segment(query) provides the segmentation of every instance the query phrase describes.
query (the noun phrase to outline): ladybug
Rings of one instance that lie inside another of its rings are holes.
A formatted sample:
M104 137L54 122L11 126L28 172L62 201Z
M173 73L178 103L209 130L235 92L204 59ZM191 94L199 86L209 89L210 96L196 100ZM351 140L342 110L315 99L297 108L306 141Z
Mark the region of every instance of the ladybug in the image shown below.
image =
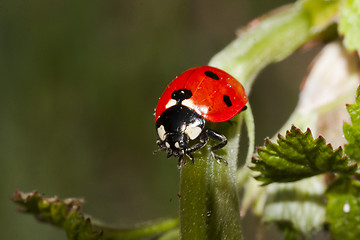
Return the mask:
M168 159L170 156L178 157L178 166L180 169L184 156L188 156L194 164L194 158L191 153L196 151L205 146L210 139L220 142L216 145L211 147L211 153L215 160L220 163L222 161L227 165L226 160L217 155L214 151L223 148L227 143L227 138L223 135L210 129L206 128L206 122L223 122L232 118L241 111L246 109L246 104L248 100L247 96L243 87L236 79L224 71L214 67L206 66L202 66L189 69L173 80L167 87L160 98L155 111L155 120L158 137L157 143L160 148L154 152L162 151L166 151Z

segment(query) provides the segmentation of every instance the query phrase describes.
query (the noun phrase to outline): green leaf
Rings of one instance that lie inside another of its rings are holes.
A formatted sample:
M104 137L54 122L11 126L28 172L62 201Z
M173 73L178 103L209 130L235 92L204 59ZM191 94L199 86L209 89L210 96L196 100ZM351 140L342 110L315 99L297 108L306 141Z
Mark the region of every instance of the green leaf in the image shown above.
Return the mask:
M257 149L258 155L252 159L252 163L255 164L249 168L255 171L259 171L261 174L255 177L257 180L262 181L265 185L274 182L287 182L296 181L308 177L324 173L330 173L353 174L357 169L357 163L352 163L345 155L344 157L342 147L334 150L330 144L326 144L325 138L320 137L314 140L309 128L305 133L302 132L294 126L287 132L285 138L279 134L277 144L272 142L268 138L265 142L265 146Z
M335 239L348 240L355 240L359 239L360 233L360 218L359 214L360 210L360 183L348 177L340 177L331 184L328 189L326 195L328 198L328 202L326 210L326 219L330 226L330 231L332 235Z
M286 222L280 222L277 224L282 233L283 233L284 237L285 240L303 240L304 238L304 236L294 229L290 222L284 221Z
M22 212L34 214L37 219L41 221L50 223L56 226L63 227L67 234L68 239L73 240L98 240L103 239L101 229L94 229L89 218L85 218L83 214L80 211L83 201L79 199L70 199L60 200L56 197L52 198L44 198L37 192L26 194L16 191L12 199L16 203L22 207Z
M353 51L355 50L359 52L360 52L360 0L347 0L344 5L340 13L339 28L339 32L344 35L344 43L346 47L349 51Z
M348 124L349 123L344 123L343 128L344 135L348 142L349 143L345 145L344 150L346 155L351 159L359 163L360 159L360 86L357 90L357 92L356 103L347 105L347 109L350 115L352 123L352 125Z
M169 231L160 237L158 240L179 240L180 238L180 232L178 228L176 228L174 229Z
M309 236L320 230L325 220L325 201L324 197L325 187L323 175L313 177L290 183L275 183L267 186L266 191L268 195L262 216L262 220L269 223L274 221L280 228L285 230L286 239L293 239L290 237L301 236L303 240L305 236Z

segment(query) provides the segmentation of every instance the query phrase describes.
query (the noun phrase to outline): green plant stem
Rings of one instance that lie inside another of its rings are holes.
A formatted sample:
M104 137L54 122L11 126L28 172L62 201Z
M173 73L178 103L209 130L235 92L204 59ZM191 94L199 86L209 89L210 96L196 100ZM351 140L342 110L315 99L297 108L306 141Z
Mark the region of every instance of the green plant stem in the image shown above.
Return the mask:
M269 64L276 62L281 61L307 42L320 37L329 37L318 35L323 31L332 23L332 20L337 13L337 9L342 1L308 0L304 0L277 9L264 16L254 20L245 28L240 31L239 37L232 42L224 49L212 58L209 65L220 68L231 74L243 84L248 94L255 78L260 71Z
M226 123L214 125L214 130L224 133L228 139L228 143L223 151L217 151L228 161L229 165L219 164L212 158L209 146L194 154L195 158L195 164L188 163L181 168L180 191L180 231L181 239L242 239L241 232L239 209L239 202L236 187L237 158L238 154L240 131L243 120L241 113L232 120L233 124ZM338 6L339 1L306 0L284 7L252 22L248 27L241 32L240 36L212 59L209 65L221 68L236 77L244 86L248 94L256 75L268 64L282 60L308 41L313 39L329 25L330 20L335 16L329 13L337 12L328 10Z
M247 167L251 164L251 160L253 156L255 148L255 129L254 118L252 112L252 110L250 104L247 104L248 108L244 114L244 118L248 136L248 144L249 144L248 148L248 152L246 157L244 166L237 171L236 176L236 185L238 189L244 185L248 180L250 176L251 172L251 170Z
M166 219L157 221L153 221L136 226L132 228L124 229L108 228L110 227L103 226L103 224L94 222L93 224L95 228L99 228L99 229L103 230L103 240L115 240L122 239L131 240L140 239L149 236L165 232L173 229L178 226L179 222L178 218L174 218L172 219Z
M222 123L223 131L230 140L227 146L227 153L224 157L229 162L228 167L223 163L217 163L212 157L208 148L201 150L195 154L195 164L189 163L182 167L181 172L180 195L180 227L182 239L242 239L241 234L239 207L239 203L235 183L235 175L237 167L236 157L231 159L229 156L238 153L229 149L237 149L239 144L240 128L243 117L239 115L235 117L235 121L231 127L228 123Z

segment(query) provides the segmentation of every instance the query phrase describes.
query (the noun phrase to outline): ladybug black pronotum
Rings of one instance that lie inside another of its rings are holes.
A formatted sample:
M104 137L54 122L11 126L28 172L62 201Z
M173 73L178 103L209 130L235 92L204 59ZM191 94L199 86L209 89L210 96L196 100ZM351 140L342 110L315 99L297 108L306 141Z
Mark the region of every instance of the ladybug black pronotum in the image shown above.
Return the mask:
M156 108L155 116L156 128L159 139L156 141L160 148L158 151L165 151L168 153L167 157L178 157L178 167L180 168L184 155L188 156L194 163L194 158L191 153L205 146L210 138L211 139L220 143L212 147L211 152L214 158L219 162L223 161L227 164L226 160L217 155L214 151L223 147L227 144L227 140L225 136L205 127L206 121L215 122L223 122L229 120L241 111L246 109L246 104L248 100L243 86L232 76L220 69L208 66L203 66L190 69L186 71L172 81L168 86L160 98Z

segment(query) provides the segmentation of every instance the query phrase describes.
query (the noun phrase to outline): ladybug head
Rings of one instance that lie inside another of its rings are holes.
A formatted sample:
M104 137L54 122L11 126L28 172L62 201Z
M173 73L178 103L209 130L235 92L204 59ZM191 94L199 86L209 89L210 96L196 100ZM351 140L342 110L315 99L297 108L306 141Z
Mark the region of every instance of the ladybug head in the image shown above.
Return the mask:
M165 148L168 153L168 157L173 156L177 157L178 156L184 155L186 147L187 146L189 142L189 138L186 134L180 133L170 133L168 134L167 134L164 141L163 142L163 146L164 144Z

